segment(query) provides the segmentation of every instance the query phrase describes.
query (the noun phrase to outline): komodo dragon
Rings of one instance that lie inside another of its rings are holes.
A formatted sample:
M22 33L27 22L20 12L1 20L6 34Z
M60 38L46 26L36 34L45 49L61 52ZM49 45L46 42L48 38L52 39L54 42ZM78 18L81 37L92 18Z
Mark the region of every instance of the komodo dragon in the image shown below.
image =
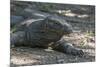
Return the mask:
M85 53L83 51L72 46L73 45L69 43L61 37L65 36L64 35L68 34L73 33L73 30L71 25L69 24L64 20L59 17L53 17L49 16L44 19L37 19L39 20L32 19L28 19L22 22L21 22L15 26L16 28L16 30L12 33L11 33L10 37L11 35L11 45L19 46L23 46L38 47L47 48L49 46L53 48L55 50L57 50L63 52L67 54L78 55L76 56L81 56ZM50 45L48 44L53 43Z

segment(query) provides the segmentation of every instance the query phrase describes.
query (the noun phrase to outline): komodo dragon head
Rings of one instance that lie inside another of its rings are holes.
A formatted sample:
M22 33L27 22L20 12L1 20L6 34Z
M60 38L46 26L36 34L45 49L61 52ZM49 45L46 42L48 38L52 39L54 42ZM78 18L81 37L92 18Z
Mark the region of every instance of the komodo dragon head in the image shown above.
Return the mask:
M64 36L64 34L69 34L73 32L72 26L65 21L65 20L58 17L52 17L51 16L47 17L44 21L46 24L46 29L51 32L54 32L60 34L61 32Z

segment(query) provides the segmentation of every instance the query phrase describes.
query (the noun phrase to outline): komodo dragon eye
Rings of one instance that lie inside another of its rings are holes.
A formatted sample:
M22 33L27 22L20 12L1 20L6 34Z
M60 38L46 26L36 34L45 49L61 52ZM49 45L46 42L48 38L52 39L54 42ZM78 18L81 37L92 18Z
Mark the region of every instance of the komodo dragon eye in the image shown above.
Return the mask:
M49 20L50 24L53 25L62 25L57 21L53 20Z

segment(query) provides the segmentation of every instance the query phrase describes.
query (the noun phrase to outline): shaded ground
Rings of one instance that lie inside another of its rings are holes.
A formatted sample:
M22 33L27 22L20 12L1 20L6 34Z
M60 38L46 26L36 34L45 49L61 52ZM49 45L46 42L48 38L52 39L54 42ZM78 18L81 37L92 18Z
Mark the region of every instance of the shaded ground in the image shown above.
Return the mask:
M33 48L35 49L29 48L22 47L18 48L15 48L11 49L11 63L17 65L22 65L20 66L25 65L37 65L52 64L66 63L70 63L85 62L91 62L95 61L94 57L95 59L94 53L94 49L83 49L85 53L86 54L82 57L80 57L69 55L67 55L63 53L55 51L52 51L48 52L43 49L37 48Z

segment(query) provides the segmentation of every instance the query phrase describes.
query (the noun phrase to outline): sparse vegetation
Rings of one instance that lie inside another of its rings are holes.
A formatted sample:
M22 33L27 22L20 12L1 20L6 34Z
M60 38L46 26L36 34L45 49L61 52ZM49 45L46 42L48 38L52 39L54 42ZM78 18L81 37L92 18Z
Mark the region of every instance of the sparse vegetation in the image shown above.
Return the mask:
M16 31L16 27L13 27L10 32L13 33Z

